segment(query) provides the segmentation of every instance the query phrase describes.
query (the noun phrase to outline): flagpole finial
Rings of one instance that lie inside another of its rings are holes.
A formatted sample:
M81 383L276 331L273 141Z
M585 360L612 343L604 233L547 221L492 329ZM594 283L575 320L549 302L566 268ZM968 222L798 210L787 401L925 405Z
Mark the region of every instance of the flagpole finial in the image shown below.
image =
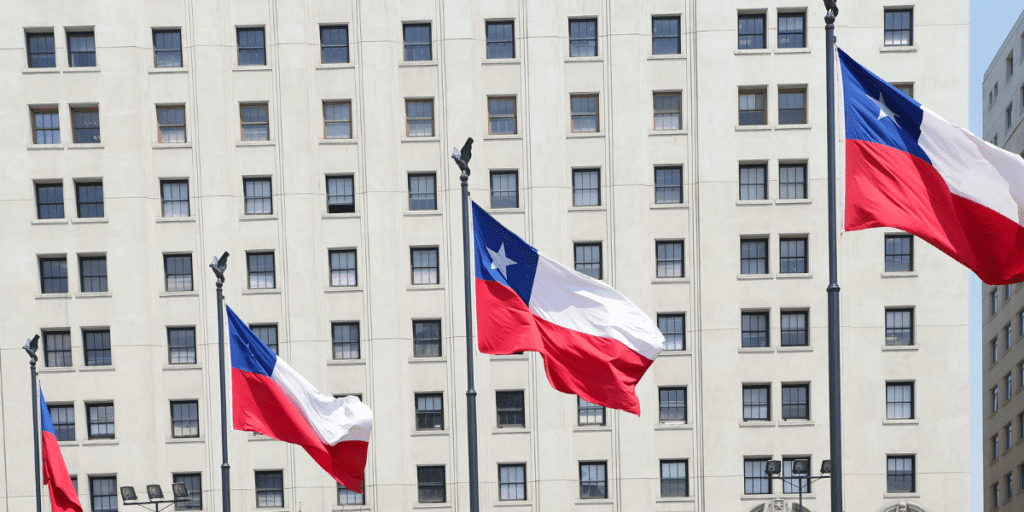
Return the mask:
M209 266L210 266L218 280L220 285L223 283L225 279L224 272L226 271L227 261L229 254L226 250L219 259L215 258L214 259Z
M837 5L837 0L823 0L825 7L827 11L826 18L826 23L832 23L837 15L839 11Z
M470 136L466 141L461 150L457 148L453 148L453 153L451 156L462 172L464 177L468 177L470 173L469 162L472 155L472 145L474 141Z
M23 348L29 355L31 359L31 363L34 367L38 359L37 355L39 336L37 333L35 336L27 341Z

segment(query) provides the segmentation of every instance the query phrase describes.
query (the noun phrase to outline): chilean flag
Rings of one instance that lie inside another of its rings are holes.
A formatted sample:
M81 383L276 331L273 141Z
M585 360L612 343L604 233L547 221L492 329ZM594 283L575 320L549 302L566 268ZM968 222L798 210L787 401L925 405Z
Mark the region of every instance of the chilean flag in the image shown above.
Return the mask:
M320 393L305 379L270 350L231 309L227 308L229 322L232 370L233 425L236 430L252 431L283 441L302 446L316 462L336 480L350 490L362 493L365 464L372 419L372 411L356 397L334 398Z
M48 486L52 512L82 512L82 507L79 500L77 492L71 479L60 450L55 430L50 413L41 389L39 395L41 418L41 428L43 472L43 482Z
M849 231L884 226L900 229L920 237L971 269L987 284L1006 284L1024 280L1024 159L979 139L968 131L951 125L935 113L898 91L839 50L845 108L846 154L846 198L845 229Z
M527 350L541 353L550 384L561 392L575 394L592 403L640 415L640 405L633 388L664 348L664 338L651 318L630 301L606 284L565 267L536 250L473 203L473 213L476 271L476 298L477 324L480 352L492 354L510 354Z

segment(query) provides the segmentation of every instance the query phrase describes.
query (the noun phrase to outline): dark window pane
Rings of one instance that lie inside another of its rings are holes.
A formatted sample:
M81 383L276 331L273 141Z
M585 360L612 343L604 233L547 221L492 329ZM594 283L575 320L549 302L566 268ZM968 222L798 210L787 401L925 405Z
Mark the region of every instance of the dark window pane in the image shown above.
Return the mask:
M570 57L589 57L598 56L596 19L569 20L570 48Z
M283 471L255 471L256 506L259 508L280 508L284 506L283 501Z
M913 9L886 9L884 15L884 46L909 46L913 45Z
M37 211L39 219L57 219L64 218L64 207L63 188L61 183L54 184L36 184Z
M886 419L914 419L914 386L912 382L886 383Z
M607 491L606 462L589 462L587 463L580 463L580 498L585 499L602 499L608 497Z
M239 28L237 31L238 55L238 66L257 65L266 65L266 60L264 28Z
M498 59L515 58L514 35L514 26L512 21L486 22L487 52L487 59Z
M682 314L658 314L657 319L659 329L665 338L665 350L676 351L686 350L685 335L685 316Z
M331 287L348 287L357 286L356 250L334 250L329 252L331 283Z
M806 92L803 90L780 90L779 95L779 124L806 124L805 100Z
M808 273L807 258L807 242L806 238L780 238L780 273Z
M748 91L739 93L739 125L763 125L767 123L765 112L765 93L762 91Z
M338 63L349 63L349 52L348 29L346 25L338 25L336 26L324 26L320 27L321 50L321 62L325 64Z
M601 243L587 243L585 244L575 244L574 250L575 256L575 270L583 274L599 280L602 279L602 266Z
M332 323L332 333L333 359L360 359L360 334L358 322Z
M762 13L758 14L747 14L738 16L738 49L761 49L765 48L765 15Z
M581 426L605 425L605 407L591 403L578 396L578 424Z
M741 346L745 348L764 347L769 346L768 333L768 313L755 312L757 313L742 313L741 318L742 342Z
M247 178L243 180L245 201L245 211L246 215L268 215L273 213L272 202L271 178Z
M354 178L351 176L329 176L326 178L327 194L327 203L328 213L352 213L355 211L354 198Z
M496 135L517 134L516 119L516 97L490 97L488 101L489 125L489 133Z
M805 17L804 13L780 13L778 17L778 48L801 48L805 47L804 35L805 25Z
M436 210L436 197L435 174L409 174L409 189L410 193L409 204L409 210Z
M573 171L573 206L598 206L601 204L600 199L600 171L597 169L578 169Z
M186 217L190 216L188 180L163 180L161 184L162 215L165 217Z
M247 257L249 281L249 289L271 289L276 287L275 278L274 253L248 253Z
M741 274L768 274L768 243L767 239L741 239Z
M414 357L439 357L442 355L441 334L441 324L440 320L418 320L413 322L413 330L414 352Z
M652 53L656 55L663 54L680 54L680 19L676 16L667 16L665 17L656 17L652 18L652 32L653 46Z
M240 106L241 116L241 139L244 141L269 141L269 133L268 106L264 102L263 104L244 104Z
M57 405L49 404L49 412L54 426L56 437L58 441L75 441L75 414L73 405Z
M660 483L661 493L661 497L684 497L689 496L688 489L688 461L661 461Z
M502 501L517 500L526 500L526 491L525 464L502 464L498 466L499 478L499 499Z
M744 494L771 494L771 480L765 472L766 467L769 459L746 459L744 462Z
M184 106L157 107L158 127L158 139L160 143L186 143L185 122L185 111Z
M154 30L153 34L155 65L157 68L174 67L182 67L182 55L181 34L180 30Z
M797 419L809 420L809 386L804 384L796 385L782 385L782 420Z
M33 139L35 144L61 144L59 120L59 109L55 106L50 107L35 107L31 108L32 123L33 129Z
M87 408L89 428L89 439L106 438L115 438L114 421L114 405L111 403L104 403L100 404L87 404Z
M885 272L906 272L913 271L913 237L910 235L885 235Z
M58 258L40 258L40 267L41 287L42 293L68 293L68 287L67 277L68 275L66 257Z
M80 267L81 291L85 293L98 292L104 292L108 291L107 284L107 263L105 257L80 257Z
M519 206L518 197L518 171L497 171L491 173L491 208L516 208Z
M684 277L683 246L683 241L675 242L656 242L656 275L660 278L679 278Z
M444 430L443 403L443 395L439 393L433 394L415 394L416 416L416 430Z
M743 421L756 421L754 420L766 421L770 419L770 389L768 385L743 386Z
M428 22L424 24L404 24L403 29L405 52L405 61L428 61L432 60L431 45L431 26Z
M169 364L196 364L195 328L167 328L169 359Z
M90 493L92 512L112 512L118 510L118 491L116 477L90 477Z
M438 284L439 280L438 257L438 252L437 248L413 248L411 251L412 265L412 284Z
M655 167L655 180L656 204L673 204L682 202L681 186L682 180L682 172L681 167Z
M520 391L496 391L497 425L500 427L525 427L524 392Z
M659 411L661 423L687 423L687 405L686 388L659 388Z
M913 311L910 309L887 309L885 314L886 326L886 337L885 341L886 345L914 345L913 332Z
M681 127L681 94L677 93L656 93L654 96L654 130L679 130Z
M807 346L808 342L807 315L806 311L784 311L780 314L781 346Z
M779 199L807 199L806 182L806 164L780 164L779 171Z
M202 496L201 473L186 473L182 474L173 474L173 483L181 483L185 485L188 492L188 499L175 504L175 510L201 510L203 505L202 502Z
M889 456L887 459L887 492L915 492L915 471L914 464L915 460L913 456Z
M164 260L166 283L166 291L193 291L192 266L192 258L190 254L184 255L165 255Z
M80 144L89 143L100 143L100 127L98 113L98 107L71 107L73 131L73 141Z
M570 100L572 129L572 133L599 132L598 99L598 95L571 95Z
M250 330L269 348L276 354L278 353L278 330L276 324L268 324L264 325L250 325Z
M53 33L26 33L28 56L28 63L30 68L51 68L56 67L55 54L55 43Z
M88 366L108 366L112 364L111 357L110 331L106 330L101 331L83 331L83 340L86 364Z
M446 503L445 470L444 466L421 466L417 468L418 496L420 503Z
M176 438L199 437L198 401L182 401L180 402L171 402L172 432L172 437Z
M433 100L406 100L407 118L407 136L412 137L431 137L434 135L433 120Z
M72 363L70 332L66 331L61 331L57 332L43 332L44 341L45 363L46 367L70 367Z
M67 32L68 48L69 66L74 67L92 67L96 66L96 55L95 38L93 32Z

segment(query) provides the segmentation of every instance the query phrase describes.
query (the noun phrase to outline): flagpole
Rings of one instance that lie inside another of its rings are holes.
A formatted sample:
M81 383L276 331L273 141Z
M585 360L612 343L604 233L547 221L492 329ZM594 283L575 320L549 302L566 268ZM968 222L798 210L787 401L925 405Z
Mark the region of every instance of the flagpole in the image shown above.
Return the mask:
M223 512L230 512L230 465L228 461L227 419L226 396L225 355L223 289L224 275L228 253L224 252L219 260L216 259L209 265L217 278L216 286L218 317L219 360L220 397L221 419L222 465L222 482Z
M829 394L830 456L832 467L831 480L831 512L843 512L842 475L841 372L841 357L839 315L840 311L837 269L836 146L835 113L835 47L834 22L838 12L836 0L823 0L827 12L824 18L826 25L827 127L829 251L828 320Z
M32 396L33 442L34 450L35 499L37 512L42 512L40 472L40 448L39 444L40 430L38 422L39 420L39 411L37 381L37 355L39 336L38 334L28 340L23 348L30 355L30 365Z
M473 339L472 281L471 270L471 259L469 229L469 197L468 182L470 171L468 164L473 139L469 137L461 153L457 150L452 156L461 170L461 194L464 270L464 285L467 355L467 404L470 504L470 512L479 512L478 452L477 443L476 392L474 385L474 358L475 350Z

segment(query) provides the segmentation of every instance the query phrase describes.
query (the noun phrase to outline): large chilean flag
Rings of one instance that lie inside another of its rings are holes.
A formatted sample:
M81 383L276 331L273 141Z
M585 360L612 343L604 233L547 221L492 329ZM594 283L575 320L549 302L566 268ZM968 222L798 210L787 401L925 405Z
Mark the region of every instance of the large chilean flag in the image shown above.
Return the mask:
M633 388L664 348L664 337L649 316L607 284L565 267L537 251L473 203L473 213L476 271L476 298L477 324L480 352L494 354L510 354L526 350L538 352L543 356L547 376L552 386L561 392L575 394L592 403L639 414L641 409Z
M951 125L938 115L888 84L839 50L845 111L846 151L846 198L845 229L849 231L884 226L898 228L920 237L971 269L987 284L1005 284L1024 279L1024 159L979 139L968 131Z
M372 419L372 411L355 396L335 398L320 393L305 379L270 350L231 309L227 308L230 330L232 374L233 424L236 430L257 432L282 441L302 446L316 462L336 480L350 490L362 493L365 464Z
M82 507L79 500L77 492L71 479L60 450L55 430L50 413L41 389L39 393L40 412L41 412L43 477L44 484L48 485L52 512L82 512Z

